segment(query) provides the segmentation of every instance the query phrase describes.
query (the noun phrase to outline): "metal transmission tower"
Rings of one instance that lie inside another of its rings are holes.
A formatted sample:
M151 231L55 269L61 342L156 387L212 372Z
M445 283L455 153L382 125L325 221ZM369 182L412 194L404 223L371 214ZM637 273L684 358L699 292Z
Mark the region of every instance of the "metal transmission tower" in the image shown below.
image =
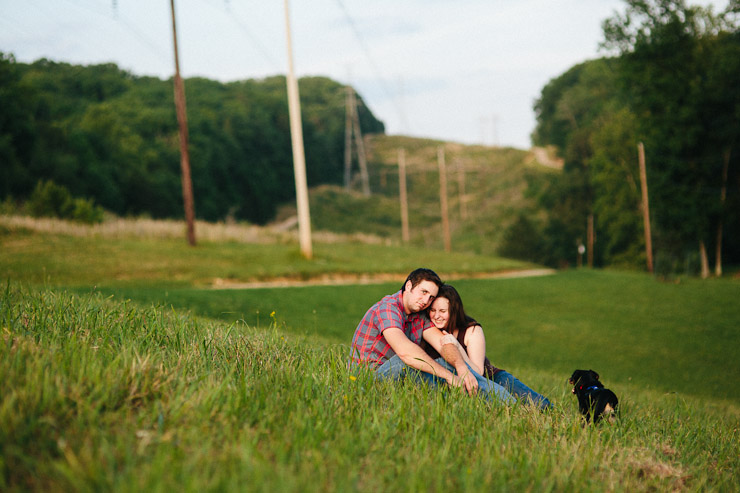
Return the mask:
M370 194L369 180L364 143L361 132L355 92L351 86L346 86L346 113L345 136L345 154L344 185L347 190L351 189L352 177L353 134L359 165L363 191L364 195L369 196Z

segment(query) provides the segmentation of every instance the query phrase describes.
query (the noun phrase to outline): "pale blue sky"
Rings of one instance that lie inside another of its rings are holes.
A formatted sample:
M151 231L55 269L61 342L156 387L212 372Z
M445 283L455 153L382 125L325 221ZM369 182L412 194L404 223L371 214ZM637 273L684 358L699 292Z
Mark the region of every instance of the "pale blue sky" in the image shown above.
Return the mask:
M603 55L598 50L602 21L625 8L621 0L308 0L290 0L295 69L299 75L324 75L356 87L376 116L385 122L387 132L471 143L492 144L528 148L535 121L532 105L545 84L577 63ZM0 0L0 51L14 54L19 61L29 62L43 57L78 64L112 62L135 74L169 78L174 70L169 0ZM180 59L183 76L203 76L225 82L285 73L287 67L283 0L176 0ZM703 0L690 2L724 8L728 2Z

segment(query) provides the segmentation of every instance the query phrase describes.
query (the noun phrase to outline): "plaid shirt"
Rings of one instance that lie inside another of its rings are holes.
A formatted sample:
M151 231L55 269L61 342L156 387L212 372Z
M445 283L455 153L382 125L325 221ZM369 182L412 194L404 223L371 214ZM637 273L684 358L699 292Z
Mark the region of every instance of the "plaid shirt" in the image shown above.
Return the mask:
M387 295L368 310L355 331L352 342L352 360L357 363L366 364L372 369L376 369L395 354L383 335L383 331L389 328L397 328L402 330L408 339L415 343L420 344L423 331L431 327L431 322L425 312L406 315L403 305L402 298L403 291L400 291L394 295Z

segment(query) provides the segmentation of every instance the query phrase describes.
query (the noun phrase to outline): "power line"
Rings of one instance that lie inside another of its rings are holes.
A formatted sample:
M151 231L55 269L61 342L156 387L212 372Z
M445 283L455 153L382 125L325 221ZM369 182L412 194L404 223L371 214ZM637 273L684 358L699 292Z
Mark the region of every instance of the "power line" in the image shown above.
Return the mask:
M113 20L121 25L125 28L144 45L148 46L161 61L169 63L171 58L162 51L161 47L144 33L129 19L121 13L117 2L112 2L111 5L113 9ZM101 17L110 18L110 10L106 7L101 7L96 4L82 0L63 0L77 8L94 14Z
M224 7L223 12L244 34L260 54L272 67L276 73L282 73L281 64L277 63L270 53L242 20L237 17L232 9L228 0L224 0ZM215 9L218 8L205 0L200 0Z
M402 109L399 105L395 96L391 93L379 68L373 59L367 46L360 32L343 3L342 0L336 0L361 47L363 52L380 83L380 85L388 98L395 107L402 121L408 125L405 115Z

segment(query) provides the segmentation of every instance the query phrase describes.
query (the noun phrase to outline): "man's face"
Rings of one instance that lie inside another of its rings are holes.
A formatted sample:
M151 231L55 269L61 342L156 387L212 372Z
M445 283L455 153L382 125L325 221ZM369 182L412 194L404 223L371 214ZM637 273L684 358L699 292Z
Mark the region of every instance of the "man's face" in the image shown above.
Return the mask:
M431 303L437 294L439 287L433 282L424 280L420 282L417 286L411 289L411 282L407 281L404 292L404 307L407 314L419 312L427 308Z

